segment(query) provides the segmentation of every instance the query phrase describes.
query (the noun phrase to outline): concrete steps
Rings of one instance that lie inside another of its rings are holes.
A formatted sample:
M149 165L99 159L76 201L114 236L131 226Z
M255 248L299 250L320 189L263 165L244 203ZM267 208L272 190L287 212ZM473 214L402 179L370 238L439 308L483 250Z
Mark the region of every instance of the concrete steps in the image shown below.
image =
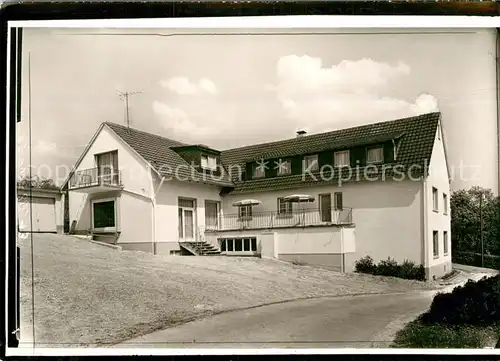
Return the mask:
M192 254L198 256L213 256L220 255L221 251L214 246L208 243L204 242L182 242L181 241L180 246Z

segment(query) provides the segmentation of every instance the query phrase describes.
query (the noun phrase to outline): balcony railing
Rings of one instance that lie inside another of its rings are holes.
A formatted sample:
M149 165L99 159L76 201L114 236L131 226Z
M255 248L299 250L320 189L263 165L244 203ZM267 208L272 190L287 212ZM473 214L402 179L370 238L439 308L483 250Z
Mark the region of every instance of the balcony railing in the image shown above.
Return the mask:
M320 226L350 224L352 223L352 208L345 208L341 210L325 210L313 209L295 210L286 213L270 212L253 212L252 216L241 217L237 214L227 214L221 216L217 226L207 227L206 231L212 231L252 229L267 229L293 227Z
M118 170L110 170L106 169L100 171L99 168L92 168L79 171L74 173L70 179L69 186L70 189L98 186L104 185L115 186L121 186L121 172Z

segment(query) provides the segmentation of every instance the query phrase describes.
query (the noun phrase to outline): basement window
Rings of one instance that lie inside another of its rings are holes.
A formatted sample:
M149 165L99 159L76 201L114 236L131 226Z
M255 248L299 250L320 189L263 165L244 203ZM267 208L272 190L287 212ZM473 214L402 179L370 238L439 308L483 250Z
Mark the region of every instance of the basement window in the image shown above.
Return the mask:
M221 252L257 252L257 241L256 237L235 237L233 238L220 238L219 241Z

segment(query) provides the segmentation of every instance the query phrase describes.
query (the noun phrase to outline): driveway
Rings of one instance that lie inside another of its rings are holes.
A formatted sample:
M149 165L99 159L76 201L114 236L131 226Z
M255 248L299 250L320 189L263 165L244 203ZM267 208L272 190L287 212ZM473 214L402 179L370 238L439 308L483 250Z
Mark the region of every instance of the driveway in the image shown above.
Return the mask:
M292 301L222 314L178 326L126 341L115 347L209 348L334 348L389 347L396 333L406 324L428 309L437 290L432 291L418 291L381 295L374 295L331 297ZM464 283L470 278L476 280L493 273L481 269L482 273L460 273L456 283L440 290L442 292L449 292L458 285Z
M197 319L228 311L299 299L319 297L406 292L416 289L424 290L436 286L428 283L357 274L342 274L334 271L257 258L157 256L148 253L120 251L68 236L44 234L33 234L34 264L31 264L31 239L20 239L18 243L21 249L21 343L32 348L33 322L35 326L35 346L99 346L118 343L131 338Z
M115 347L210 348L333 348L348 347L352 348L388 346L392 338L391 328L397 330L399 325L409 321L428 307L432 298L431 292L419 292L415 294L406 293L387 295L377 295L300 300L260 307L242 311L229 312L168 329L130 340Z

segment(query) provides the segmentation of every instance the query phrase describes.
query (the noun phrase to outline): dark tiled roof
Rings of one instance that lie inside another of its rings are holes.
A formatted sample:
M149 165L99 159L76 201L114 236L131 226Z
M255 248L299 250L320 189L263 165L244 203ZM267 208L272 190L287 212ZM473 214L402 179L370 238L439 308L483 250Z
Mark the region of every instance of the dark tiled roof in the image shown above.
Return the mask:
M209 174L204 174L195 169L176 152L170 148L190 145L184 143L135 129L109 122L104 123L121 138L163 176L176 176L179 178L197 182L203 182L216 184L224 186L231 185L230 177L225 171L223 175L215 177Z
M337 149L339 150L357 146L367 145L394 139L399 139L399 145L396 165L399 170L411 171L413 177L425 176L432 152L437 128L441 113L436 112L418 116L377 123L279 141L243 147L227 150L221 153L222 161L226 167L234 165L244 168L246 163L266 159L286 157ZM236 187L233 192L248 192L273 189L283 189L322 183L338 183L339 176L337 171L331 176L316 180L311 177L304 179L302 175L293 175L243 181L239 180L236 174L233 174L233 181ZM387 178L394 175L393 170L387 168L383 173ZM382 175L382 170L378 169L378 174ZM412 168L412 164L418 166ZM370 173L371 178L375 175Z

